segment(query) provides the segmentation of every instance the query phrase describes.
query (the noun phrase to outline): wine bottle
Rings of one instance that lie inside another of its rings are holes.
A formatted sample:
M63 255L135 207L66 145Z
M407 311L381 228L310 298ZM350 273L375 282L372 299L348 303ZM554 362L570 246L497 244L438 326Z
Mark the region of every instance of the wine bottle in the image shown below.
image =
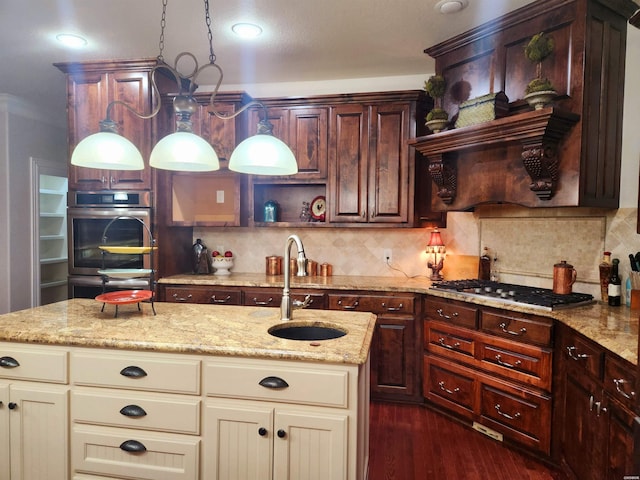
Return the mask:
M608 289L608 305L613 306L621 306L621 279L618 272L619 259L612 259L611 274L609 278Z

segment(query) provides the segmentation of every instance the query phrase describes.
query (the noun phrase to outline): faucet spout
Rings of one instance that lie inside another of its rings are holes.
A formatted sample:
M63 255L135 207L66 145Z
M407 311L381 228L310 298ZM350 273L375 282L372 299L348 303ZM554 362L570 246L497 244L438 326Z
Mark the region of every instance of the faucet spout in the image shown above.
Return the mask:
M290 295L290 276L291 278L290 265L291 254L290 252L292 244L296 242L297 252L297 271L296 276L306 276L306 265L307 261L302 242L298 236L294 234L288 237L286 242L284 260L284 283L281 306L281 321L289 321L292 317L292 303Z

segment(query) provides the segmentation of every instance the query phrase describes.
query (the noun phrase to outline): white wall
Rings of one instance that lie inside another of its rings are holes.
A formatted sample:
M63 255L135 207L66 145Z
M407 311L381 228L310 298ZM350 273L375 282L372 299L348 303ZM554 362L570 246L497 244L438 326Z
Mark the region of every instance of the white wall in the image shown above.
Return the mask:
M36 266L31 255L31 247L33 240L31 177L30 166L32 157L53 161L66 167L67 151L66 128L52 124L39 113L36 106L11 95L0 94L0 144L3 148L0 152L0 176L1 180L0 205L0 271L3 277L0 283L0 313L32 307L32 271Z

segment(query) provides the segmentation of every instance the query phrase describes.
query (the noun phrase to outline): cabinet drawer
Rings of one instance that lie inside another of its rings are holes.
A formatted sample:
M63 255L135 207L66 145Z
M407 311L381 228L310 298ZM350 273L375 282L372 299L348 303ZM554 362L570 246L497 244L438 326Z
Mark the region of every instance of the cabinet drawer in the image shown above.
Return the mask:
M469 306L450 300L443 300L427 299L425 303L426 305L426 317L430 320L440 321L451 324L473 329L477 329L478 323L478 308L473 306Z
M552 354L551 350L524 344L519 344L504 341L487 343L491 340L486 338L487 342L478 341L478 356L481 368L484 370L499 374L504 377L550 391L552 380Z
M31 347L27 346L18 346L6 343L0 343L0 378L57 383L64 384L68 383L68 351L54 347L46 346Z
M424 364L423 393L428 400L445 407L468 419L473 418L476 386L476 380L473 373L457 366L428 355L424 355Z
M359 311L371 312L377 314L388 314L392 313L405 314L413 314L415 310L415 297L411 295L377 295L373 296L369 295L347 294L329 294L329 308L332 310Z
M306 309L327 309L327 295L323 293L292 291L290 294L292 300L297 301L303 302L308 295L310 296L310 300L308 305L307 305Z
M282 290L272 291L261 289L248 290L244 289L244 297L243 304L247 306L277 307L281 306L282 294Z
M475 355L475 341L472 332L460 329L436 322L428 322L425 326L425 343L424 347L431 352L464 361L467 356L466 361L470 361Z
M165 289L165 301L170 302L192 303L205 304L241 305L242 301L242 297L241 290L237 289L214 288L194 286L167 286Z
M482 383L481 388L481 423L501 432L522 444L534 449L548 454L550 450L551 425L551 397L538 395L529 392L512 389L506 386L499 388Z
M558 348L558 353L564 356L567 360L566 364L568 368L574 368L587 373L597 379L602 380L604 367L604 349L598 346L594 343L576 334L569 333L565 330L562 331L566 332L561 336Z
M147 395L127 392L115 393L89 389L83 390L72 392L71 415L74 422L109 426L124 427L199 435L200 415L200 398L165 394Z
M315 405L348 408L348 372L343 370L320 369L309 363L303 368L263 361L259 363L226 361L224 362L212 361L206 363L204 369L204 386L207 395ZM279 380L283 380L287 384L267 386Z
M612 355L606 354L605 358L604 379L604 386L607 392L629 408L633 409L635 400L638 394L635 390L636 380L635 367Z
M157 355L134 352L109 352L73 351L71 358L71 379L74 384L81 385L175 393L200 394L200 361L166 354Z
M520 342L529 343L546 346L551 346L552 342L552 321L538 317L525 316L516 312L502 312L487 310L483 310L480 318L481 329L486 332Z
M71 447L72 467L75 472L95 474L118 478L133 478L143 480L197 480L200 442L199 437L174 434L147 432L117 428L77 425L73 427ZM138 446L141 451L128 451L129 445Z

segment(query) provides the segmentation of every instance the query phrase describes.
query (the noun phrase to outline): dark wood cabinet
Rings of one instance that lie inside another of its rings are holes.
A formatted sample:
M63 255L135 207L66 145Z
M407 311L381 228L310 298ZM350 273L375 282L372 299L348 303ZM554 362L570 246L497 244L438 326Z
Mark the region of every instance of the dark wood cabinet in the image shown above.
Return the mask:
M452 300L427 297L425 304L423 390L426 400L433 405L442 408L471 423L482 432L491 431L494 438L501 437L507 442L518 444L543 455L549 455L551 447L552 383L552 321L543 317L464 303Z
M513 203L529 207L579 206L617 208L619 204L620 165L627 20L639 8L632 0L539 0L425 50L436 62L436 71L445 77L449 88L444 100L444 107L454 119L464 91L472 98L503 91L511 102L508 117L417 138L416 147L428 157L429 169L436 184L432 200L433 210L465 210L482 203ZM533 112L524 100L526 84L535 76L535 66L525 58L522 50L532 36L543 31L555 41L554 53L543 62L543 74L550 79L558 94L554 106ZM534 134L539 122L540 134Z
M149 114L152 109L152 96L150 78L150 72L157 62L153 60L73 63L60 63L55 65L67 75L67 85L69 134L69 159L77 143L86 137L99 131L99 122L105 119L108 105L115 101L123 102L140 114ZM118 124L119 134L131 141L139 149L146 164L145 170L135 171L113 170L102 170L69 165L69 189L81 191L120 190L150 190L152 186L152 177L148 161L151 150L153 129L151 121L139 118L121 105L115 105L112 110L112 119Z
M636 400L635 386L635 367L564 325L558 327L557 369L556 412L554 417L555 435L558 447L556 454L569 474L577 480L604 479L611 480L639 474L634 465L634 425L636 416L632 408Z

